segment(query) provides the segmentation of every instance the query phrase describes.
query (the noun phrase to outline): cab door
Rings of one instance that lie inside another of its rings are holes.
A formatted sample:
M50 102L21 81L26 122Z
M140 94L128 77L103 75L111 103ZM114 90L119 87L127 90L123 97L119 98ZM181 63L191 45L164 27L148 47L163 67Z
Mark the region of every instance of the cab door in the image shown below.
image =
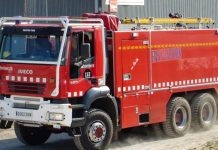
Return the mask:
M72 32L71 44L69 60L69 88L68 86L69 92L68 97L81 97L85 94L87 90L94 86L98 85L98 83L99 79L103 78L103 72L102 67L101 69L101 64L103 64L103 56L101 56L102 52L102 42L99 42L96 40L101 39L102 34L101 30L98 28L90 28L92 29L87 29L83 31L76 31ZM102 71L98 71L100 68Z
M122 128L135 126L149 122L149 103L150 105L148 92L149 88L149 72L150 60L149 53L148 42L147 38L142 40L122 40L122 62L123 84L123 97L124 97L122 101Z

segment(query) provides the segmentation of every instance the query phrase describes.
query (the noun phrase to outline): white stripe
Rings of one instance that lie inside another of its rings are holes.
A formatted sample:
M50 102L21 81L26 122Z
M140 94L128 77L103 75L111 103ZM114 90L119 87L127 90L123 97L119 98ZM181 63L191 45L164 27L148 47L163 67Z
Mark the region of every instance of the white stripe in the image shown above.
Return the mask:
M141 89L144 90L145 89L145 85L141 85Z
M138 84L137 86L137 90L140 90L140 86Z
M171 82L171 86L174 86L174 82Z
M27 77L23 77L23 81L27 82Z
M79 96L83 96L83 91L80 91L79 94Z
M195 81L195 84L199 83L198 82L196 78L194 81Z
M162 85L164 88L166 84L165 83L164 81L162 84Z
M190 80L187 80L187 84L189 85L190 84Z
M11 76L11 80L14 81L15 81L15 76Z
M184 85L186 85L186 81L184 79L183 84Z
M17 81L21 81L21 77L19 75L17 78Z
M125 92L126 91L126 87L123 87L123 91Z
M210 78L210 82L214 81L212 80L214 79Z
M77 95L77 92L74 92L74 97L78 96Z
M210 81L208 80L210 79L206 78L206 82Z
M214 76L213 81L216 82L216 78Z
M128 91L131 91L131 86L128 86Z
M157 86L156 82L155 84L154 82L154 88L158 87Z
M47 79L45 78L43 78L43 83L46 83L47 81Z
M179 85L178 84L177 80L176 82L175 80L175 86Z
M195 81L191 80L191 84L195 83L193 82Z
M36 82L39 83L40 82L40 78L36 78Z
M158 83L158 88L162 87L161 86L161 83Z
M118 87L118 92L121 92L121 87Z
M202 80L203 84L205 81L204 77Z
M33 82L33 77L30 77L29 81L32 82Z
M135 91L136 87L134 86L132 86L132 90Z
M198 82L201 83L201 79L198 79Z
M10 80L9 79L9 76L6 76L6 81Z
M72 95L72 93L70 92L68 92L68 97L71 97Z
M170 85L169 81L168 83L167 81L167 87L171 86Z

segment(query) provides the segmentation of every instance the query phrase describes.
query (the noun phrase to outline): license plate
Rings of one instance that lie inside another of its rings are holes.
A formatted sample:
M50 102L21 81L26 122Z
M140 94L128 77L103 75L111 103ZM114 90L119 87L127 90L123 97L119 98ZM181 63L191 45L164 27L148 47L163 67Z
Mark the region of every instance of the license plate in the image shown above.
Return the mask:
M32 113L30 112L26 112L16 111L16 116L19 117L26 117L31 118L32 117Z

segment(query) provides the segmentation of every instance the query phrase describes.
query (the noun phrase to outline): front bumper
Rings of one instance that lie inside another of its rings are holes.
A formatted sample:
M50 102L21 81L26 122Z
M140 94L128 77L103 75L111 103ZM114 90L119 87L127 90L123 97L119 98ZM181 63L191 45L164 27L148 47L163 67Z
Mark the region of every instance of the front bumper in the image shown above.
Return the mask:
M51 104L50 101L44 101L43 98L34 97L16 96L12 96L9 98L4 97L4 99L0 100L0 120L17 121L30 124L46 125L50 125L54 126L59 125L57 126L71 127L72 123L72 108L70 104ZM57 115L58 120L54 119L54 114L58 114Z

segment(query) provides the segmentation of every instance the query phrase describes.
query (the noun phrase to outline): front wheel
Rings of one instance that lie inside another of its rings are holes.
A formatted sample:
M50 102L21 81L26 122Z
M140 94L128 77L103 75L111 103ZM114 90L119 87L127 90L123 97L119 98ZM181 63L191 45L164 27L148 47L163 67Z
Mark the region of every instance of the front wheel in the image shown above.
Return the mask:
M18 139L18 140L27 145L39 145L45 143L48 139L50 137L51 133L47 128L43 127L27 127L20 124L19 123L15 123L14 125L15 133Z
M82 132L81 136L78 141L75 142L75 144L79 149L92 150L100 150L105 148L111 141L113 134L113 126L112 121L109 115L104 112L104 111L96 109L93 109L88 112L86 123L82 128Z

